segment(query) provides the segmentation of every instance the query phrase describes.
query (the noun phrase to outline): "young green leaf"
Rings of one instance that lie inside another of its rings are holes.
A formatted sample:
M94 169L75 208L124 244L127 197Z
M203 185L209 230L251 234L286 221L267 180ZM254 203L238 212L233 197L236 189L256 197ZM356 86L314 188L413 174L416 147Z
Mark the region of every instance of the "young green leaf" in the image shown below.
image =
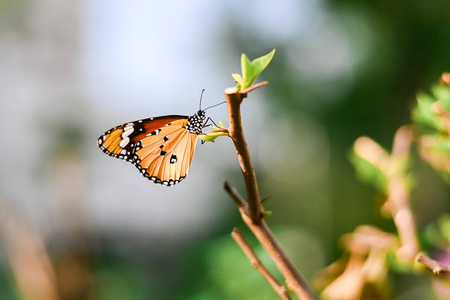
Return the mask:
M220 136L228 136L228 130L227 130L221 120L219 123L219 127L212 125L210 126L213 131L206 132L207 133L199 135L199 138L203 140L204 141L213 141ZM219 129L223 131L214 131L215 130L219 130Z
M275 48L270 53L250 61L245 54L242 54L241 59L241 66L242 76L238 74L232 74L232 76L238 84L238 91L244 90L252 86L253 83L256 79L267 66L272 59L275 53Z
M233 72L232 76L236 83L240 86L244 85L243 84L243 80L240 74L234 73Z
M207 133L197 136L204 141L213 141L220 136L228 136L228 133L224 132L210 132L212 133Z

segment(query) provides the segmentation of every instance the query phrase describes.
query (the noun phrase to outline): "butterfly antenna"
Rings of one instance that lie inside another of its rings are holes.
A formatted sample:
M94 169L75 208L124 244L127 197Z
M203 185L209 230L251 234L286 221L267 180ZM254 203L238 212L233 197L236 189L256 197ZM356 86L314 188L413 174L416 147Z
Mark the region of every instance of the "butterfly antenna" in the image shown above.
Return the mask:
M202 89L201 96L200 97L199 110L201 110L201 105L203 93L204 93L205 89Z
M224 102L221 102L217 104L210 106L204 109L204 111L211 108L215 107L222 104L226 103L226 101L222 101Z

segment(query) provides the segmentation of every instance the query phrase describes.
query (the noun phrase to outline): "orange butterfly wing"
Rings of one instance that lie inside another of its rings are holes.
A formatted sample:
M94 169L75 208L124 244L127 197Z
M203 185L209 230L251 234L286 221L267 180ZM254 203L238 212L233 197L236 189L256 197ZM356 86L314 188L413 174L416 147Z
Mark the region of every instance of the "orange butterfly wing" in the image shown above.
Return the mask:
M123 151L127 146L127 144L131 138L132 143L128 145L134 147L137 142L147 135L156 131L165 125L173 121L181 119L187 119L187 116L181 116L176 115L172 116L166 116L141 120L127 123L113 128L104 133L98 140L98 145L105 153L114 157L123 158L119 157Z
M136 153L139 158L136 162L136 166L140 169L143 175L156 183L160 183L166 185L173 185L184 179L188 173L196 145L197 135L186 130L187 120L183 119L172 122L161 128L159 134L144 137L139 143Z
M131 162L140 170L141 174L156 183L171 186L183 180L188 174L195 149L198 131L201 130L198 125L204 118L204 114L202 111L202 116L195 115L191 117L183 116L166 116L148 119L127 123L116 127L108 131L98 139L98 144L102 151L111 156ZM196 124L189 124L189 120Z

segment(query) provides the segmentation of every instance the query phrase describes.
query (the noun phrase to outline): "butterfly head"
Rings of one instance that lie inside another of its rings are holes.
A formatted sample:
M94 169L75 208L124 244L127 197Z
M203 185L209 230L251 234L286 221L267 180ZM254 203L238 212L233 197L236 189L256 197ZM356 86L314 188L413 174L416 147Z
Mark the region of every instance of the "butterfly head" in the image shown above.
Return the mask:
M203 127L206 116L206 114L204 110L199 110L198 112L188 118L188 123L186 127L186 128L189 132L197 134L197 135L202 134Z
M199 116L203 121L206 117L206 115L205 110L199 110L195 115Z

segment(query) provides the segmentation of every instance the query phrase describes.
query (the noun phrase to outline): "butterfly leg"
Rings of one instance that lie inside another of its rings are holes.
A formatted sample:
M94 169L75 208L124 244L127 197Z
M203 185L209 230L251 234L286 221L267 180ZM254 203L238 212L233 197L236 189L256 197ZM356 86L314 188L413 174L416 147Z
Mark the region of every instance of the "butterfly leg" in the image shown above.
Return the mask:
M203 126L203 128L210 126L212 125L210 124L206 124L210 121L215 125L213 126L219 127L209 116L204 123Z
M203 125L203 129L204 128L211 126L211 124L207 124L210 120L214 125L214 126L218 127L216 123L209 117L205 120L205 121ZM203 144L206 142L203 140L201 140L201 144ZM212 142L214 142L213 140Z

